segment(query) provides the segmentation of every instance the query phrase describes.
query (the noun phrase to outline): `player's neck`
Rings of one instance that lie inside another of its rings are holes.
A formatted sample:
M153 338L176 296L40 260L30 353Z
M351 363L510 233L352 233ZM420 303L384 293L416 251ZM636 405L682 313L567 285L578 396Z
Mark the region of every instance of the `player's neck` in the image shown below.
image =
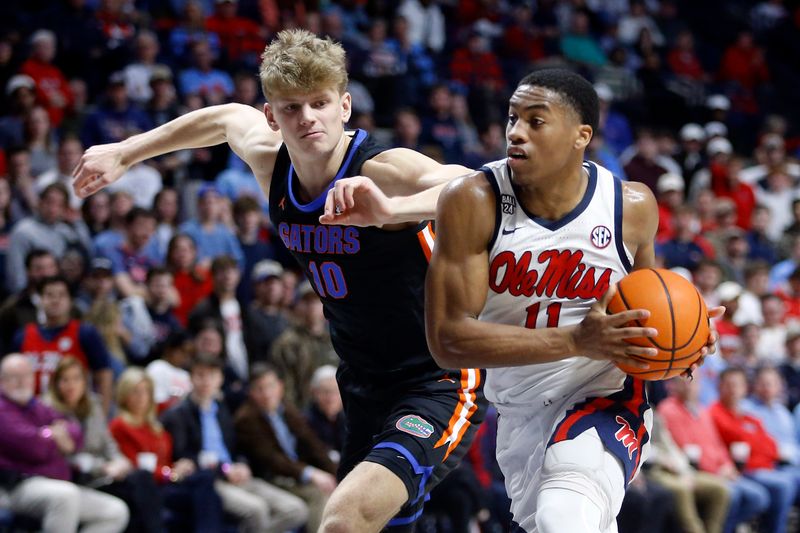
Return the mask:
M586 191L588 184L588 176L582 166L575 172L571 173L567 176L549 176L539 180L536 184L525 185L519 188L519 199L527 210L531 213L547 220L559 220L575 208L581 201Z
M342 134L340 140L330 152L314 157L310 157L304 154L289 154L300 186L300 191L304 201L310 201L316 198L325 191L336 175L345 157L351 139L350 135Z

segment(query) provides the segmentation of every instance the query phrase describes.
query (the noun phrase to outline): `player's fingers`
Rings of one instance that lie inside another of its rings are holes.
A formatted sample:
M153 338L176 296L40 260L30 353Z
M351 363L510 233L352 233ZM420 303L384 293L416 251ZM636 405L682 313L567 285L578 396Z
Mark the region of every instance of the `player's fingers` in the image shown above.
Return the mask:
M342 182L337 182L333 188L334 196L334 213L338 215L342 213L346 209L346 205L344 201L344 195L343 191L344 185Z
M354 197L354 187L351 183L345 186L343 195L345 204L347 208L353 208L355 204Z
M723 315L726 309L724 306L717 306L708 310L708 316L711 318L715 318L719 317Z
M611 284L609 288L600 300L597 301L592 307L601 313L605 313L609 303L617 291L617 284Z
M650 312L645 309L636 309L632 310L629 310L613 314L608 317L608 320L611 325L617 327L621 326L629 322L634 322L646 320L650 316Z
M622 339L630 338L651 337L649 338L656 337L658 333L657 329L649 327L624 327L622 328L618 328L615 332L618 337Z
M82 157L79 161L79 162L72 172L72 176L77 179L80 175L84 166L84 162Z
M320 219L324 217L331 218L334 216L334 202L335 204L333 189L330 189L327 193L322 216Z
M625 355L631 357L638 357L646 359L652 358L658 356L658 350L653 347L646 347L630 345L625 348Z
M614 361L623 364L627 366L631 366L636 368L645 370L650 368L650 364L646 361L646 357L633 356L625 355L621 355L614 358Z

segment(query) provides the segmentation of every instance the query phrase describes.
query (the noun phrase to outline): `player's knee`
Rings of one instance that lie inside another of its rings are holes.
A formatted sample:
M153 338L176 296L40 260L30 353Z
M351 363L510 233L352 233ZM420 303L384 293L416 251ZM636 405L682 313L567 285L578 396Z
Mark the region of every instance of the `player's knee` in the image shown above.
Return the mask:
M595 501L571 489L551 487L540 491L538 495L535 519L537 530L541 533L557 533L567 531L575 533L598 533L606 529L605 513Z

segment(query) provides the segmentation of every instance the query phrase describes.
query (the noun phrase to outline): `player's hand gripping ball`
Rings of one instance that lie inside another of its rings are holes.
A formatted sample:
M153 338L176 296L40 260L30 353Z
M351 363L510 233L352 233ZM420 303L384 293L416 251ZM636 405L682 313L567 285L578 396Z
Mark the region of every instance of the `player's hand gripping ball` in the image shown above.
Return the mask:
M650 338L628 338L626 342L645 347L654 347L659 351L655 357L637 357L651 366L647 369L636 368L619 363L618 367L629 375L646 380L663 380L679 375L691 367L699 358L709 339L710 331L708 312L702 296L692 283L676 273L663 269L643 269L632 272L618 283L618 290L607 307L610 314L632 309L646 309L650 311L650 318L630 326L652 327L657 329L658 336Z

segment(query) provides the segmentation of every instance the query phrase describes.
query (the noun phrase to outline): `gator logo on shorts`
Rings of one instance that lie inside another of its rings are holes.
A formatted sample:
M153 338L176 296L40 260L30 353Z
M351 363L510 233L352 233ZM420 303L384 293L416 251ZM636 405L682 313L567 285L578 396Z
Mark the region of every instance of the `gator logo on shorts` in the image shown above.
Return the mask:
M398 420L396 424L396 428L413 436L427 439L434 433L434 426L431 424L421 417L416 415L406 415Z

